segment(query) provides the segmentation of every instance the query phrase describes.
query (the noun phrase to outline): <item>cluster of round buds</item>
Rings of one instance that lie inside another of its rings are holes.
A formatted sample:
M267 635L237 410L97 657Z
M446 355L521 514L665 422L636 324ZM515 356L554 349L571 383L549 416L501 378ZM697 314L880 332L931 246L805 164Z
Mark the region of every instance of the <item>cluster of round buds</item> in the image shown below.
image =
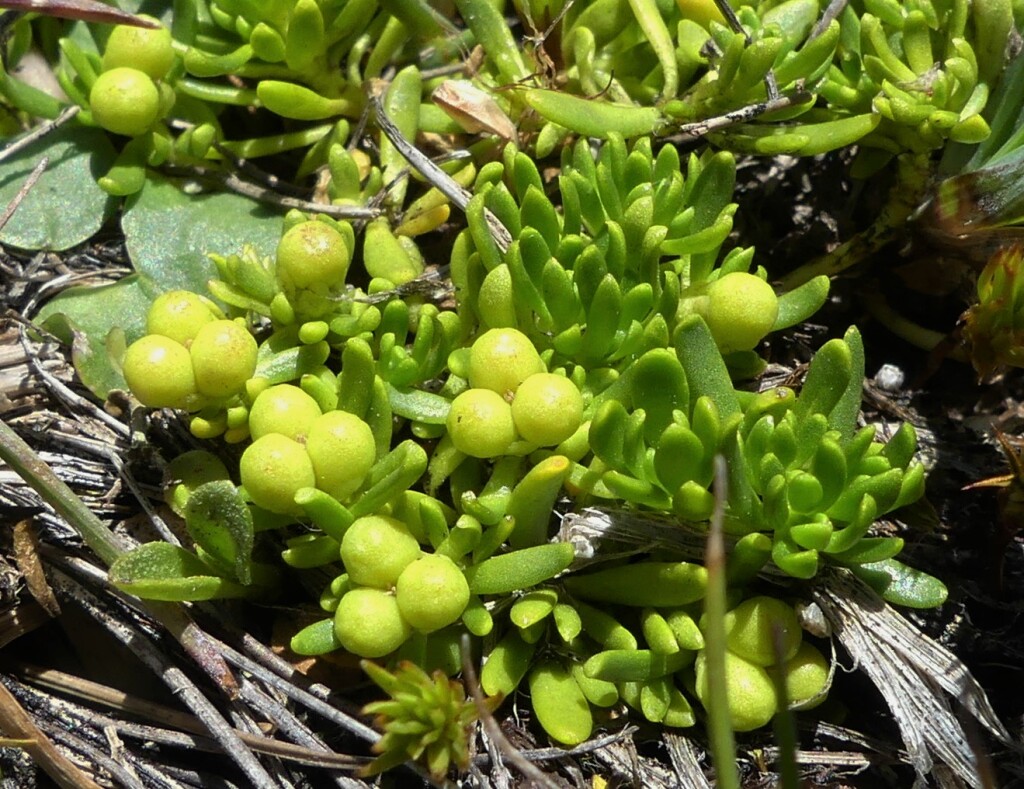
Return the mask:
M223 313L209 300L188 291L171 291L156 298L147 315L147 334L127 348L122 365L123 374L133 394L146 406L171 408L194 412L212 404L228 400L242 391L256 369L257 345L244 322L225 319Z
M584 402L579 389L566 377L547 372L544 363L530 339L516 329L498 328L487 331L476 340L470 349L468 375L470 387L454 399L447 420L447 429L456 448L468 455L480 458L493 458L507 453L514 443L521 440L531 447L555 446L574 434L582 422Z
M469 585L462 571L454 561L445 555L425 553L403 522L390 516L374 515L357 519L347 530L341 544L341 558L347 571L350 587L341 598L335 612L335 634L343 647L354 654L369 658L381 657L392 652L404 643L414 631L430 633L456 622L462 615L470 599Z
M173 102L173 90L161 91L160 84L167 75L175 59L170 31L164 27L149 28L120 25L114 28L109 37L102 58L102 70L91 87L89 95L89 109L95 122L112 133L133 137L144 134L163 116Z

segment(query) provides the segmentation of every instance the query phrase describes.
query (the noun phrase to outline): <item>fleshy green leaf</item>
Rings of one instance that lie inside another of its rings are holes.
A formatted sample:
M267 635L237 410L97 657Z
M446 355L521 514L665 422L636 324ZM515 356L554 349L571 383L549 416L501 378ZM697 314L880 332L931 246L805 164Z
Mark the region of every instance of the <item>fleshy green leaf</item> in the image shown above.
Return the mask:
M253 521L248 507L244 504L233 483L228 480L219 480L204 484L190 494L186 508L186 523L190 536L222 570L243 584L249 584L252 580L251 560L253 545Z
M792 411L798 420L815 413L830 414L847 392L853 390L851 384L853 364L853 354L849 346L841 340L833 339L823 345L815 354L808 371L803 387ZM859 398L861 383L858 379L855 389L856 394Z
M162 542L146 543L117 559L110 567L109 579L118 589L145 599L169 601L199 601L220 598L245 597L247 593L245 587L226 579L210 575L210 568L196 556L177 546Z
M860 412L863 381L865 373L865 356L862 338L856 327L850 327L843 338L850 353L851 368L850 377L846 387L838 401L829 414L829 423L831 428L840 432L840 442L845 443L854 433L858 416Z
M943 604L948 596L948 590L940 580L926 573L910 567L895 559L890 558L882 561L851 566L851 570L884 598L887 602L914 608L932 608Z
M335 633L334 622L333 618L327 618L316 622L307 626L294 635L290 642L290 649L300 655L319 655L328 653L341 648L341 644Z
M787 292L780 295L778 301L779 312L772 330L776 331L793 326L808 319L822 307L826 300L830 289L830 279L825 275L820 275Z

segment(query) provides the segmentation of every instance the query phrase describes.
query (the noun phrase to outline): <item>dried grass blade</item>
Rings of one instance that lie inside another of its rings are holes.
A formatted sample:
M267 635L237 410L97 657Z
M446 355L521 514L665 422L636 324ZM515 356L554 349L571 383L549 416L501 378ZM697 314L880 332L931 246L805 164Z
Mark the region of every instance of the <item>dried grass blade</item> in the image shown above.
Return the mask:
M59 751L53 743L35 724L31 718L14 697L6 688L0 685L0 726L7 735L26 740L23 747L53 780L63 789L100 789L99 785L86 775Z
M946 694L955 698L986 728L998 738L1007 741L1007 732L996 716L983 690L961 661L914 627L848 571L834 569L812 593L828 618L838 639L883 695L897 723L920 782L936 767L936 759L948 766L965 784L975 787L985 786L978 758L962 726L953 713Z

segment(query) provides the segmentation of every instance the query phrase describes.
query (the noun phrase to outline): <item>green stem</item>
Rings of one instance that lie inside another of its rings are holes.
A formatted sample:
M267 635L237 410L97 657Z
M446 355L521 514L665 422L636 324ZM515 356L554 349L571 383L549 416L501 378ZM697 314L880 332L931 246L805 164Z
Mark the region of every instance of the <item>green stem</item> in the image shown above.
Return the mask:
M725 459L720 455L715 457L715 479L714 488L716 504L710 525L705 562L707 572L705 649L708 684L708 732L716 775L716 786L720 789L739 789L740 783L735 758L735 740L730 718L727 693L727 681L725 669L726 647L725 618L727 603L725 550L722 529L725 505L727 500L726 484L727 474Z
M911 344L926 351L931 351L949 339L949 335L921 326L902 315L892 308L882 294L876 290L863 296L868 313L892 333ZM950 353L953 357L963 360L962 353Z
M126 548L110 530L28 445L4 422L0 421L0 458L8 465L78 532L87 545L108 565L125 552Z
M773 730L779 749L778 768L780 789L799 789L800 783L796 757L798 746L797 728L794 713L789 708L789 699L786 691L785 672L782 662L777 662L770 672L775 689L778 710L773 723ZM781 656L783 652L781 629L776 624L773 628L773 644L776 656Z
M257 105L257 96L254 90L241 89L232 86L212 84L201 80L189 78L183 78L176 83L176 89L182 93L198 100L207 102L243 106Z
M798 268L783 278L781 291L789 291L817 276L823 275L834 276L863 261L890 243L905 226L908 220L920 205L930 181L931 165L926 154L908 154L898 157L898 173L885 204L874 223L868 228L831 252Z
M654 51L663 72L663 84L661 97L666 100L674 98L678 91L679 76L674 44L660 10L654 0L629 0L629 4L640 26Z

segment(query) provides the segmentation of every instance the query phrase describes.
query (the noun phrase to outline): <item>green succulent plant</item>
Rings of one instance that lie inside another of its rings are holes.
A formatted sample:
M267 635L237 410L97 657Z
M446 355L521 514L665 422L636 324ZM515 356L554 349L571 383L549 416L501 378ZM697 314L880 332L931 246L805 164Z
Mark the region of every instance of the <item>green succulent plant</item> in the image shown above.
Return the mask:
M696 664L699 691L706 570L665 550L573 573L576 548L550 540L551 512L561 496L674 515L681 528L702 532L716 504L711 488L717 454L729 460L726 530L735 540L728 565L736 603L768 562L795 579L811 580L823 561L851 568L893 602L929 607L945 599L942 584L895 561L903 541L869 535L876 518L921 496L924 478L909 425L882 444L869 427L856 432L864 354L856 329L818 350L801 391L743 392L733 381L759 372L758 344L768 333L804 320L823 303L829 284L820 277L780 297L752 265L753 250L734 250L718 262L720 248L731 228L734 162L728 153L691 157L684 170L675 150L611 136L596 156L581 142L564 154L557 203L546 195L535 162L512 146L479 171L450 263L458 307L446 310L405 295L392 275L366 292L345 285L356 234L351 224L289 215L275 259L251 251L214 259L221 278L210 285L239 322L218 320L201 301L178 298L194 341L218 324L267 326L248 379L192 419L193 432L251 442L241 458L241 494L223 481L225 501L249 502L249 523L284 530L283 562L295 571L336 567L318 602L326 616L294 634L292 650L310 656L343 649L365 658L408 657L458 670L451 657L459 633L495 638L480 677L489 695L509 695L526 682L541 726L557 741L573 745L591 736L594 710L622 701L653 722L678 727L695 725L688 674ZM143 594L181 595L179 572L167 560L143 577L134 558L113 576L125 589ZM426 712L405 712L420 721L386 748L390 759L445 755L429 749ZM221 577L203 595L257 593L197 540L199 557ZM756 693L738 704L734 726L756 728L777 709L775 697ZM387 221L363 229L363 258L371 263L371 247L391 248L396 238ZM739 644L733 673L764 674ZM512 238L506 248L491 228L497 220ZM163 302L154 307L152 326L162 326Z
M778 671L791 702L812 705L826 693L829 665L801 633L788 600L762 595L758 575L788 576L785 595L799 595L826 564L850 569L892 602L926 608L946 599L942 583L897 561L903 540L873 533L875 521L922 496L925 477L910 424L881 441L873 427L856 429L865 354L856 328L818 349L801 387L751 391L765 338L808 319L825 303L834 266L804 268L776 288L750 248L731 248L737 153L814 155L859 142L858 174L867 175L893 158L924 185L929 153L951 141L973 144L989 135L992 167L1014 164L1012 123L986 106L1002 72L1013 9L1004 1L855 2L829 21L812 0L743 6L729 19L702 1L600 0L591 3L519 2L511 10L535 36L520 48L500 7L486 0L456 0L457 24L422 1L194 0L176 6L156 32L79 30L61 41L57 76L83 122L116 135L100 185L112 196L132 195L127 215L158 187L155 170L231 178L247 161L274 154L297 180L317 178L316 199L286 214L272 242L213 249L209 300L140 276L125 286L149 312L119 337L103 332L102 349L142 405L186 412L195 437L242 444L238 486L208 457L187 456L173 464L168 496L192 538L192 550L150 542L114 562L111 582L138 596L174 600L269 596L284 573L321 581L320 617L294 634L290 647L304 656L340 650L388 662L394 671L363 661L367 674L392 698L367 706L384 732L372 772L422 758L436 777L465 764L476 710L457 681L459 640L467 634L484 655L480 685L495 699L528 687L536 719L554 741L571 746L589 739L602 711L621 703L664 727L695 726L694 701L706 702L708 568L667 544L616 557L553 538L553 510L605 505L671 521L673 530L703 538L718 507L729 539L726 673L733 678L727 713L737 731L758 728L784 707L767 671ZM965 332L986 365L1016 360L1018 276L1009 252L984 271ZM400 147L425 132L449 134L470 152L418 184ZM4 72L0 95L32 117L55 117L62 106ZM470 79L430 100L444 73L477 43L485 57ZM453 221L453 204L465 209L440 262L417 239ZM383 134L366 151L351 126L372 107ZM469 122L458 101L484 102L504 123ZM713 487L717 456L726 458L728 494L718 502ZM263 136L234 140L238 107ZM440 263L454 290L439 295L429 263ZM680 155L674 135L715 145ZM147 57L125 62L126 41L136 40ZM903 222L913 208L907 198L887 219ZM780 655L765 640L773 627L783 633Z
M364 706L363 713L377 716L377 725L385 733L373 749L380 754L366 769L365 775L375 775L409 760L422 759L435 778L444 778L452 765L465 769L469 760L469 736L478 714L475 702L467 697L462 683L449 679L441 670L429 675L413 662L404 662L391 672L369 661L362 661L361 666L374 682L392 698Z

